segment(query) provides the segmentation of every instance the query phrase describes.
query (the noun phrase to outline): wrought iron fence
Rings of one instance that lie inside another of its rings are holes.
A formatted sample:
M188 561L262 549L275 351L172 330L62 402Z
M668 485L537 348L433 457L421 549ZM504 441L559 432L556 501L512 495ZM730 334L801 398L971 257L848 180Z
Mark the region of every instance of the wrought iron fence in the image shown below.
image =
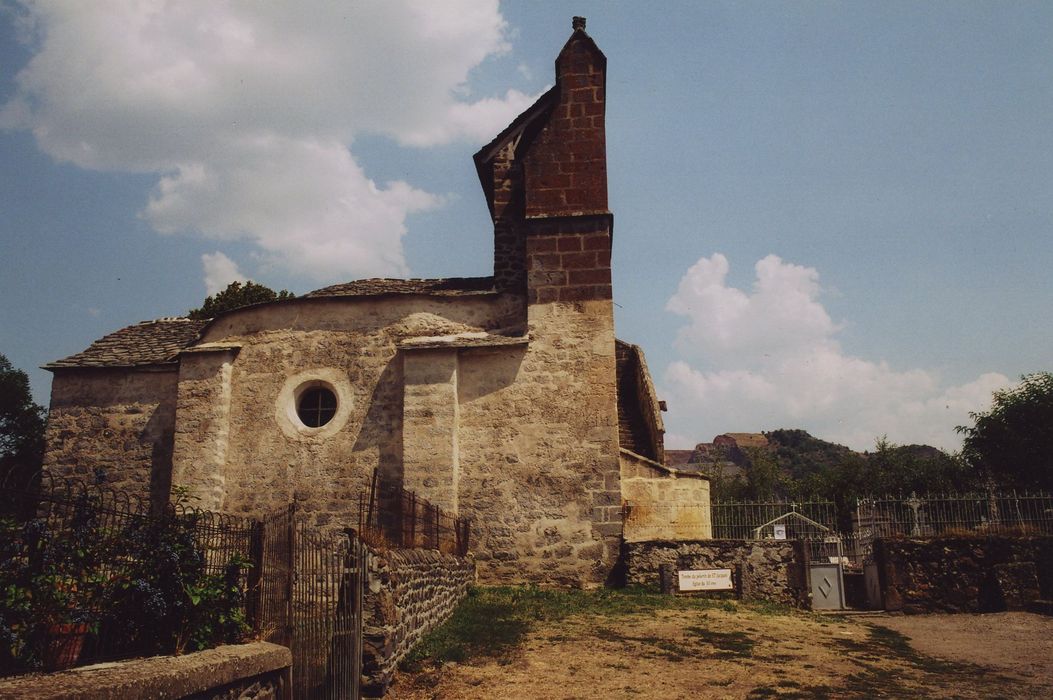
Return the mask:
M858 532L869 531L873 537L892 537L896 536L927 537L951 534L1053 534L1053 495L1045 493L991 491L977 494L930 494L860 499L857 503L854 519L854 529Z
M716 502L711 505L713 536L716 539L792 539L821 536L836 529L836 506L832 501L816 500L749 502Z
M100 485L34 475L31 481L0 484L0 499L8 506L0 522L0 586L6 596L0 602L0 672L11 673L36 668L53 668L123 658L191 650L240 639L245 631L245 600L253 522L240 518L197 510L182 502L158 510L145 501Z
M256 593L258 610L257 628L264 639L290 647L293 657L293 696L297 698L342 699L359 697L362 653L362 589L366 573L367 547L350 532L325 533L312 529L296 515L295 506L264 519L261 524L257 546L260 553L262 573Z
M1053 535L1053 495L1047 493L991 491L979 494L917 494L861 498L840 507L833 501L818 499L754 502L714 502L710 504L651 504L638 508L627 502L623 511L626 524L632 523L634 518L655 525L668 524L667 530L674 530L676 521L710 522L713 539L783 539L804 541L812 561L835 562L857 567L872 559L874 539L888 537L927 537L957 535ZM851 528L838 526L851 521Z
M368 497L360 500L358 533L369 543L386 547L420 549L433 549L462 556L469 550L470 523L467 519L451 515L418 495L399 486L381 484L376 470L372 479Z
M367 549L350 531L327 533L308 527L292 506L259 522L198 510L180 502L159 511L145 501L103 486L38 476L32 484L0 483L0 501L9 506L0 523L0 675L181 651L254 637L290 646L293 656L293 691L296 698L359 698L362 654L362 588L366 573Z

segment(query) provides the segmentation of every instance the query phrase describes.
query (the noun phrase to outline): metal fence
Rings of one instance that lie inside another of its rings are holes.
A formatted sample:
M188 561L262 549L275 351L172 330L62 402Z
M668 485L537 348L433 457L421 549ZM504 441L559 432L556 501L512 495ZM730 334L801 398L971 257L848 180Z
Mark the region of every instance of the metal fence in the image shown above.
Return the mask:
M244 634L245 602L253 523L245 519L198 510L179 502L162 509L154 508L145 500L99 485L35 475L29 482L0 482L0 499L6 504L0 524L0 587L5 593L0 605L0 672L11 673L39 667L50 668L124 658L187 651L238 639Z
M295 506L290 506L287 510L268 517L261 524L257 546L260 553L262 573L256 595L259 613L257 625L263 639L290 647L293 657L293 696L297 698L342 699L359 697L362 653L362 590L366 573L367 547L350 532L326 533L312 529L296 515Z
M185 651L253 636L291 647L293 659L294 698L359 698L362 654L362 589L366 575L367 547L350 531L327 533L313 528L297 516L294 506L258 521L201 511L179 503L159 511L146 502L109 488L37 475L32 484L0 483L0 500L5 506L0 528L0 676L30 670ZM80 630L76 649L53 644L54 628L62 625ZM204 619L189 601L190 587L199 602L212 600L214 617ZM203 626L216 633L208 637L200 635Z
M627 502L623 511L626 524L642 518L673 531L676 522L711 522L712 538L741 540L770 539L802 540L814 562L835 562L857 568L872 559L873 543L876 538L996 535L1053 535L1053 495L1046 493L993 491L978 494L917 494L861 498L840 506L833 501L820 499L801 499L792 501L716 502L709 504L648 504L644 509Z
M463 557L468 551L470 531L470 525L468 519L453 516L418 495L399 486L382 484L375 470L368 496L360 501L358 534L369 543L384 547L419 549L433 549Z
M908 496L860 499L857 503L854 518L854 528L857 532L868 531L875 537L893 537L897 536L926 537L953 534L1053 534L1053 495L1045 493L1015 492L991 492L976 494L912 494Z
M836 505L830 500L799 500L794 501L738 502L718 502L711 504L713 538L718 539L770 539L777 536L781 539L794 539L821 536L836 529Z

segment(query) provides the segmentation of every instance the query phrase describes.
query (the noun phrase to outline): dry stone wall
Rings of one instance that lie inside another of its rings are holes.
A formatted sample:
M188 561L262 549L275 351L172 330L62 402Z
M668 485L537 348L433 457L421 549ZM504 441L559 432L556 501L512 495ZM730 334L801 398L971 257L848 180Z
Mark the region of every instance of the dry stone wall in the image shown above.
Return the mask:
M97 471L107 485L143 498L166 498L169 490L176 403L177 372L175 366L161 370L143 369L106 369L94 368L57 370L53 379L51 405L46 432L45 471L55 476L84 480L94 479Z
M649 541L625 544L627 581L631 585L659 586L661 566L670 564L676 570L731 569L737 588L733 595L743 599L764 600L802 608L810 607L805 564L806 556L800 543L791 541L708 540L691 542ZM732 595L715 592L707 595Z
M363 693L372 697L382 697L398 664L425 634L447 620L476 579L473 561L432 550L392 550L370 556L367 588L364 600L364 620Z
M1034 599L1053 599L1053 536L1023 537L992 536L988 537L953 537L930 539L901 538L876 540L874 548L884 605L887 610L915 614L938 612L983 612L1024 609Z

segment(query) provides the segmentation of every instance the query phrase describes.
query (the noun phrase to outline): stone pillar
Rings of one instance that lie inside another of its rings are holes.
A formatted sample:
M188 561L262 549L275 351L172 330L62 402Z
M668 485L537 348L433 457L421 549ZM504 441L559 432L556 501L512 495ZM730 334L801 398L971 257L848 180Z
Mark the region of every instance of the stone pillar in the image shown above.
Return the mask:
M239 348L228 346L205 347L186 349L181 355L176 408L172 487L188 487L194 506L209 510L222 510L226 490L225 485L226 461L229 437L232 365Z
M404 487L450 513L457 513L459 476L457 383L458 377L458 352L454 349L420 349L404 351L403 461L404 467Z

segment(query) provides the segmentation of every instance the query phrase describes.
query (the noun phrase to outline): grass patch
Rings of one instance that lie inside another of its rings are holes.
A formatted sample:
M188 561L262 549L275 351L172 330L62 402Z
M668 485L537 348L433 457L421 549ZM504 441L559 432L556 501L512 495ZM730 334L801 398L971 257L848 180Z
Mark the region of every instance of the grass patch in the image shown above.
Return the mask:
M401 664L402 670L417 671L426 663L461 662L474 657L500 657L521 644L533 625L540 622L554 622L578 615L587 615L603 618L667 610L704 609L739 610L735 604L725 601L664 595L650 589L639 588L582 590L503 586L473 588L448 621L425 636ZM662 650L673 656L682 650Z

